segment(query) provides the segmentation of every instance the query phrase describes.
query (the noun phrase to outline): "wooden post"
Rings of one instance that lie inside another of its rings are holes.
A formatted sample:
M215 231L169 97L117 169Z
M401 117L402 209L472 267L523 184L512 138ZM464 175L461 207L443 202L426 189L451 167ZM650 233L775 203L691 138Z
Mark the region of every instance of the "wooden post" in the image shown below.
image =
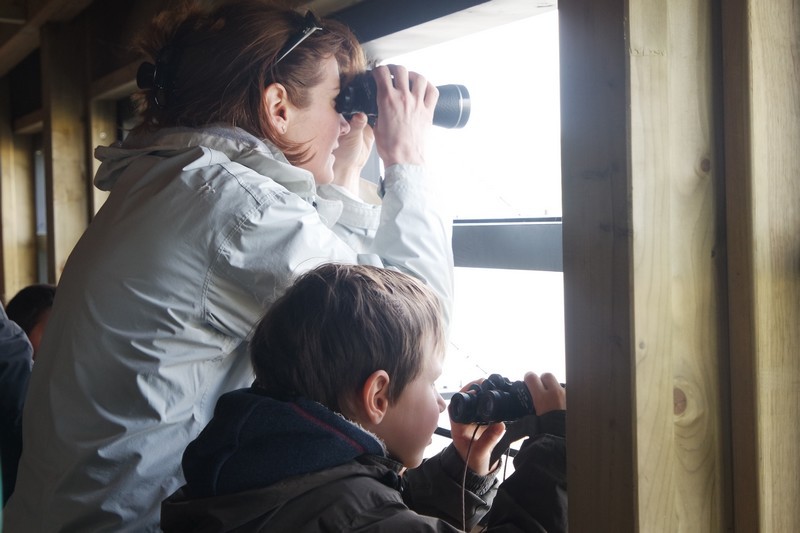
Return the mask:
M55 283L61 274L67 257L88 224L89 212L88 187L87 183L86 134L87 120L86 97L88 93L82 30L78 24L57 24L51 23L42 27L41 48L43 91L45 165L48 195L49 278Z
M800 24L797 0L776 0L766 3L749 0L725 1L723 24L725 99L725 141L730 290L730 336L731 356L735 531L766 532L800 531L800 508L797 504L800 491L800 337L800 111Z
M637 489L635 428L634 345L632 302L632 240L628 143L627 44L625 38L625 0L572 0L559 4L560 34L563 219L566 354L569 414L567 425L568 440L569 518L571 531L603 531L624 533L637 531Z
M2 212L2 261L0 261L0 295L5 303L20 289L36 281L36 236L34 202L34 180L30 136L14 135L11 124L8 78L0 79L0 208Z
M562 92L562 165L564 220L564 260L567 366L569 387L568 448L571 529L579 531L725 531L731 525L727 409L727 317L724 231L719 226L721 169L715 127L713 2L706 0L574 0L560 3Z

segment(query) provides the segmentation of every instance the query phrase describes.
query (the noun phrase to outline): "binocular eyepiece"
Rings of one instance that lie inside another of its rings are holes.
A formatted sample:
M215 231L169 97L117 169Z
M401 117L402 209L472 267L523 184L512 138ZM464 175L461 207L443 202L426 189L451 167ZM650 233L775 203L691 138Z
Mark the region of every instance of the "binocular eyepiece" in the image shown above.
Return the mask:
M356 76L349 84L342 88L336 100L336 110L346 116L359 112L364 112L371 120L378 116L378 111L376 98L377 94L376 82L369 70ZM434 111L433 124L445 128L460 128L467 124L471 110L469 92L464 85L438 85L439 97Z
M534 404L527 387L523 381L512 382L498 374L492 374L480 385L474 384L470 387L469 392L461 392L454 394L450 401L448 409L450 417L454 422L486 424L498 422L505 422L517 420L527 415L535 414Z

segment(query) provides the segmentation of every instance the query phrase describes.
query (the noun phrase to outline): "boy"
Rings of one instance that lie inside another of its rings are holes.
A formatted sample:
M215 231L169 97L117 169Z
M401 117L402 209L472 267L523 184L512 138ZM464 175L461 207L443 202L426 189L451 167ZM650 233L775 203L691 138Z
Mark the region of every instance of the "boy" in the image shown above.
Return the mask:
M483 426L452 424L453 445L425 463L421 459L446 405L433 385L440 374L446 342L439 302L434 293L418 280L396 271L365 266L327 264L302 276L272 307L255 330L250 348L257 379L251 388L225 394L217 404L213 420L186 449L182 462L187 484L163 503L161 524L164 531L459 531L452 523L470 528L486 513L497 491L497 464L489 465L491 451L504 432L502 423ZM519 479L511 495L502 487L489 526L517 524L521 531L547 531L565 527L564 439L548 436L529 445L523 454L534 457L537 479L524 479L525 465L517 464ZM525 376L540 415L547 411L561 411L563 422L564 392L552 376ZM533 501L523 509L517 502Z

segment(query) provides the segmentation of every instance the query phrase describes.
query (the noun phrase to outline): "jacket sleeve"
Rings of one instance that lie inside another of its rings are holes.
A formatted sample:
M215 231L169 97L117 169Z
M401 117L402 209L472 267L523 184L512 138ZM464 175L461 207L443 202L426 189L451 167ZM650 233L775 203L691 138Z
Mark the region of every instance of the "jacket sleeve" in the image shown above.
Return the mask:
M205 312L207 320L222 332L237 338L247 338L252 326L298 275L321 264L331 262L371 264L400 270L419 278L434 289L441 298L447 317L451 306L453 269L451 244L444 220L434 208L421 168L395 164L387 170L381 220L374 239L367 249L360 253L350 247L325 225L311 205L297 195L284 189L268 191L259 205L254 208L225 235L205 285Z
M558 533L567 531L566 441L564 435L565 411L555 411L540 417L540 428L546 433L527 439L514 460L515 472L501 484L488 517L488 532Z
M394 267L422 279L440 295L448 324L451 316L453 293L453 261L451 225L437 204L438 196L422 167L410 165L393 165L386 169L386 176L382 184L383 195L381 221L370 251L380 257L385 266Z
M481 476L470 470L466 470L466 479L464 479L464 463L454 446L451 444L436 456L424 461L419 467L407 471L403 476L403 488L402 492L404 501L413 511L423 515L440 518L460 529L462 528L462 508L466 524L466 531L470 531L489 510L497 488L497 481L494 473L487 476Z

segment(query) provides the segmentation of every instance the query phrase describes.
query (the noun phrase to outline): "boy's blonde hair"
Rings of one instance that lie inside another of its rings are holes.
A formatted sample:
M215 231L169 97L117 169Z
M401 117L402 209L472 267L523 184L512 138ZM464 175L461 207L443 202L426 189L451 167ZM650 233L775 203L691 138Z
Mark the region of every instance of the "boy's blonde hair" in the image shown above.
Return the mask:
M377 370L385 370L390 376L389 401L395 402L404 389L422 370L425 349L444 350L445 336L441 306L436 294L416 278L396 271L370 266L326 264L301 276L271 308L257 326L250 345L251 358L256 374L256 386L278 399L309 398L341 413L347 402L358 393L368 377Z

